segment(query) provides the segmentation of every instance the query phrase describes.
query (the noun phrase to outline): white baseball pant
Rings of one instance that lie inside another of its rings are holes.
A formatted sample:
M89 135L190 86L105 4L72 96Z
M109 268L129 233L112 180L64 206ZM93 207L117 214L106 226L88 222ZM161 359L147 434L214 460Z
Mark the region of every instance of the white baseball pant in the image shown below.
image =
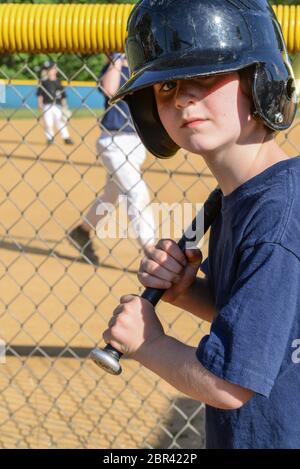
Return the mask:
M45 125L45 131L47 140L53 139L54 135L54 125L60 131L61 136L64 140L69 138L70 136L65 122L64 122L62 110L60 106L53 104L48 104L43 106L43 114Z
M147 186L142 178L141 171L141 167L146 158L146 151L139 138L135 133L120 133L114 132L110 134L103 132L97 142L97 153L101 157L103 164L107 170L107 174L106 183L102 194L96 200L89 210L85 218L86 222L95 228L97 224L106 214L100 215L96 215L97 207L102 203L116 204L119 195L126 195L129 209L128 215L133 229L136 235L137 240L142 247L148 244L154 244L156 238L154 217L151 206L149 206L150 198Z

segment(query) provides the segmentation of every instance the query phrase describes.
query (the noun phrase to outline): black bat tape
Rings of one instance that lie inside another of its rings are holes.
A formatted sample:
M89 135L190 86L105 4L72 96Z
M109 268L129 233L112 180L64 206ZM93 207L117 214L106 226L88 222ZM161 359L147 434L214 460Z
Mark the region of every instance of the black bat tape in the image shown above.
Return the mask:
M190 247L197 245L199 241L199 237L196 228L203 225L203 231L200 235L204 235L212 224L221 209L221 200L222 194L221 189L218 187L211 193L201 209L181 238L178 243L179 248L184 251L187 245ZM110 345L107 345L104 349L94 348L90 354L90 358L100 367L111 374L118 375L123 371L119 362L119 361L123 354ZM166 289L146 288L142 294L141 297L148 300L155 307L163 295Z

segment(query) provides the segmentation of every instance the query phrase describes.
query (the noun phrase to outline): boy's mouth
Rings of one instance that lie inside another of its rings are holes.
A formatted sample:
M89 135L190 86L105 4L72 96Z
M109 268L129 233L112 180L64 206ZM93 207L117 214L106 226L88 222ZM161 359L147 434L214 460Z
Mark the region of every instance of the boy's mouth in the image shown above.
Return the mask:
M182 122L181 128L184 128L193 127L202 123L206 121L206 119L198 118L199 117L195 117L193 118L187 119L183 119L183 124Z

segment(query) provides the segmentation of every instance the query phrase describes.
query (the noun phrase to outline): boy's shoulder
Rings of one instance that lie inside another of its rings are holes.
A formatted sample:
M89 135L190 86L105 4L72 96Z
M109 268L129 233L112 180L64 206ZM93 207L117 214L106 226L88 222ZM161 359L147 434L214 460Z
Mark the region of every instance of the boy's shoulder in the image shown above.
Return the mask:
M248 192L246 185L242 188L244 193L234 210L235 212L236 221L240 220L240 225L242 229L242 247L245 248L253 246L260 243L276 243L291 251L300 259L300 157L296 157L278 163L269 168L249 182L248 187Z

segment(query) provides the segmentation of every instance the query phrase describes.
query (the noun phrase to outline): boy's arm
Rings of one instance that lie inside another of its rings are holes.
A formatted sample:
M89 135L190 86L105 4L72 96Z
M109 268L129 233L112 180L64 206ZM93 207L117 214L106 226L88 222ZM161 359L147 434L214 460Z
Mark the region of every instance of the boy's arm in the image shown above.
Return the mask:
M106 71L100 80L101 85L103 90L108 97L112 96L116 93L120 86L121 78L122 63L122 59L118 58L115 62L110 64Z
M299 297L296 293L299 288L299 258L292 252L277 243L261 243L248 247L241 253L236 280L232 286L230 296L222 307L212 324L209 335L204 336L197 348L189 347L166 335L151 303L140 297L129 295L121 298L121 303L115 310L106 330L103 335L105 341L150 369L176 388L191 397L218 408L235 409L243 405L256 393L268 398L281 369L283 362L287 359L299 308ZM171 275L156 262L146 262L140 274L146 274L146 283L151 283L154 288L161 283L167 286L169 279L177 281L169 290L184 283L187 275L180 276L178 282L171 272L176 271L180 274L181 270L164 251L161 255L154 250L154 256L170 269ZM285 283L282 287L282 272L286 273ZM159 278L153 275L158 272ZM287 284L291 288L284 288Z
M158 375L167 382L181 392L187 395L193 399L201 401L211 406L222 409L235 409L239 408L247 402L255 393L250 390L224 380L219 378L206 369L202 365L196 356L196 349L186 345L171 337L166 335L162 335L148 346L142 347L137 356L138 361L143 365Z
M206 403L217 408L228 409L235 409L240 407L252 397L253 392L240 386L219 378L202 366L196 355L196 349L186 345L165 334L162 326L151 303L141 297L130 295L126 295L120 299L120 304L114 311L111 319L108 324L108 328L103 334L104 341L110 344L118 350L137 361L158 375L178 390L192 398Z
M43 109L43 97L40 95L38 95L38 108L42 113Z
M185 293L181 295L170 301L166 300L169 303L173 305L191 313L199 318L209 322L213 321L217 314L214 303L213 297L209 288L207 280L200 278L196 278L194 282Z

